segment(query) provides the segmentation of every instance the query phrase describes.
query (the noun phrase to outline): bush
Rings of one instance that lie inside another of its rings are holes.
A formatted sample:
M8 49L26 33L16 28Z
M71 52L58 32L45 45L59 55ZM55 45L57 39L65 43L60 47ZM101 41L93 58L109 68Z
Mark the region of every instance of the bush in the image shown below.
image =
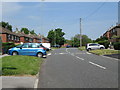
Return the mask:
M113 44L115 50L120 50L120 42L116 42L114 43Z
M3 54L7 54L8 53L8 49L12 48L16 46L13 42L9 42L5 43L2 43L2 52Z
M105 46L105 48L106 50L109 46L110 42L107 40L103 40L105 41L99 41L98 43Z

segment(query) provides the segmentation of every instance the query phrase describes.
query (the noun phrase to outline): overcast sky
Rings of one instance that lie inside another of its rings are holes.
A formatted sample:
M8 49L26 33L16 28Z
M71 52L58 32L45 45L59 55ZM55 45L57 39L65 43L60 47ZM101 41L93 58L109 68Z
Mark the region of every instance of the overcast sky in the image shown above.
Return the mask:
M99 37L113 25L115 25L118 21L118 3L116 2L74 2L6 2L2 3L2 20L6 22L9 22L13 27L13 31L16 27L20 29L23 27L26 27L31 30L34 29L36 33L44 34L46 37L49 30L57 28L62 28L65 33L66 33L65 38L68 39L69 39L80 32L80 18L82 18L82 33L88 35L91 39L95 39Z

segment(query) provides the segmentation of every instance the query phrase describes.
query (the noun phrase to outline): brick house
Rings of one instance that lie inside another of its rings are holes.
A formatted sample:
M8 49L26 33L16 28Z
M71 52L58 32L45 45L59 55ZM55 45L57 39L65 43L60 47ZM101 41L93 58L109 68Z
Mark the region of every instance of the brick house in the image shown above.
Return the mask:
M116 42L120 41L120 38L112 38L113 36L120 37L120 24L118 25L117 25L111 28L102 35L108 38L108 40L110 40L112 42Z
M31 42L36 43L41 43L41 35L38 35L26 34L23 32L21 32L17 30L15 32L11 32L11 31L2 27L0 27L0 37L2 38L2 42L4 43L9 42L14 42L15 44L26 43L33 43ZM44 43L48 42L47 38L42 38L42 41L44 41Z
M3 38L1 38L3 43L10 42L19 43L20 42L20 38L16 33L12 32L9 30L2 27L0 27L0 36Z

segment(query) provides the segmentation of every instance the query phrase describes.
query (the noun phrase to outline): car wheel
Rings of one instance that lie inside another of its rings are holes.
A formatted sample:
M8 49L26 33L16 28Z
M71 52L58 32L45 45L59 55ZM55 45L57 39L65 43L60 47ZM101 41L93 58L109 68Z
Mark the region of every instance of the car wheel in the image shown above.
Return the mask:
M43 57L43 54L42 53L37 53L37 57L41 57L39 58Z
M104 49L102 46L100 49Z
M90 51L92 49L88 48L87 51Z
M18 52L15 51L11 54L14 55L18 55Z

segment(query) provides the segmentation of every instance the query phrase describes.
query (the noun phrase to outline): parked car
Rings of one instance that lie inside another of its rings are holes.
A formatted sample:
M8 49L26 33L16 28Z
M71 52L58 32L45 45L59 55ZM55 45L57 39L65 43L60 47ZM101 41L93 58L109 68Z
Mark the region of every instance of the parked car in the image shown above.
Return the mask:
M60 48L62 46L58 45L53 45L52 47Z
M66 48L70 48L71 46L72 45L67 45Z
M51 46L50 43L41 43L46 49L47 51L51 50Z
M98 49L105 49L104 45L102 45L94 43L90 43L86 45L86 50L88 51Z
M19 45L15 47L8 50L8 54L11 55L27 55L41 57L46 57L46 48L43 48L45 47L41 45L43 44L37 43L25 43L20 45Z

